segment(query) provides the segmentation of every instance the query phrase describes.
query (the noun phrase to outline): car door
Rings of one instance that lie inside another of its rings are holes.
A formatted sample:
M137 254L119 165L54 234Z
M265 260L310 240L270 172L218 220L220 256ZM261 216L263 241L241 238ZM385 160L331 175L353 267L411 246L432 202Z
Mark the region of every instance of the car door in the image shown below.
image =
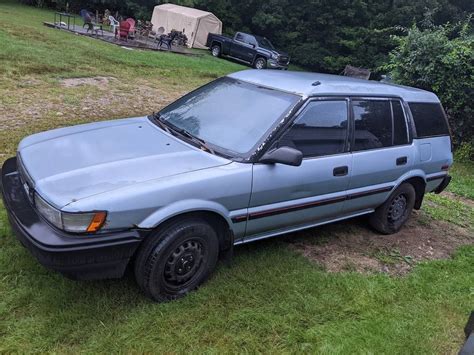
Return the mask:
M312 99L301 109L294 122L270 149L283 146L293 147L301 151L304 157L301 165L297 167L278 164L269 165L256 163L253 168L253 179L247 226L246 241L257 239L316 224L320 221L335 218L341 213L351 170L351 155L348 151L348 123L349 101L343 98L332 99Z
M401 100L394 98L353 98L351 102L351 106L353 121L352 153L353 157L353 166L348 193L348 199L344 207L345 213L374 208L383 203L397 183L397 180L409 171L414 161L413 149L410 142L411 138L409 133L406 114Z
M230 51L230 55L235 58L243 60L249 63L253 61L255 50L255 45L252 41L253 37L242 33L237 33L231 47Z

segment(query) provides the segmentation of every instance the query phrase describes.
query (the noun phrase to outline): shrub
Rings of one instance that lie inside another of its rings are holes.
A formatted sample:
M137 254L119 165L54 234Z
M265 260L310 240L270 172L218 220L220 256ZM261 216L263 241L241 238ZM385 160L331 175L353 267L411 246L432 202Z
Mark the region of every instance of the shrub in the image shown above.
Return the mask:
M415 25L406 31L406 36L400 36L394 37L398 45L389 55L389 64L383 68L389 70L395 82L432 91L437 94L444 106L449 119L456 147L463 142L471 142L474 137L474 37L470 28L471 16L466 21L453 26L448 24L441 26L428 25L425 29L421 29Z
M464 142L459 145L455 152L455 160L461 162L469 162L470 160L474 160L474 147L473 142L469 143L468 142Z

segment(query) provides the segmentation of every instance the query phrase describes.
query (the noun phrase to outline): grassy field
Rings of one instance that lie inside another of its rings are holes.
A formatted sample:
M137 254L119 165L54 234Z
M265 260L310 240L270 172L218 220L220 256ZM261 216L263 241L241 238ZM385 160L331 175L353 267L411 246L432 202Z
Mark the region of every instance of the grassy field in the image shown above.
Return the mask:
M73 282L41 267L14 238L7 221L5 209L0 204L0 352L109 353L113 352L220 353L227 352L304 353L456 354L463 341L462 329L474 304L474 265L473 226L474 170L471 164L456 164L452 171L454 178L449 194L429 197L423 210L414 216L413 225L405 230L405 234L383 237L372 234L361 220L330 226L237 248L235 259L230 267L221 266L209 283L184 299L166 304L154 304L140 294L130 274L121 280L92 282ZM180 95L212 79L244 67L227 61L215 59L203 51L200 56L190 57L165 53L128 50L96 40L44 27L41 21L52 20L52 12L19 5L12 2L1 2L0 10L0 162L13 154L20 138L37 131L84 122L146 114L160 108ZM360 267L344 259L337 269L327 253L331 246L335 256L348 257L355 253L346 240L357 240L364 247L355 254L375 264L375 269ZM323 251L317 258L309 257L313 250ZM372 246L385 240L390 248ZM427 256L441 251L439 261ZM439 247L448 235L452 244ZM402 244L420 238L419 244Z

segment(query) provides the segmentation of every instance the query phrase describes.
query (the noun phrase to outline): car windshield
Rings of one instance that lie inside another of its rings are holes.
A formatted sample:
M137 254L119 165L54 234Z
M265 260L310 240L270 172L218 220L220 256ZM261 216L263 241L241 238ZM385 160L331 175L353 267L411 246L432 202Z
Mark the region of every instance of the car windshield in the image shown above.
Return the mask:
M271 42L266 38L265 37L255 36L256 39L260 47L266 48L272 50L274 50L275 49Z
M162 110L159 115L162 122L194 136L216 148L221 148L233 155L242 156L247 155L273 126L281 118L300 100L299 96L270 89L225 77L212 82L184 96Z

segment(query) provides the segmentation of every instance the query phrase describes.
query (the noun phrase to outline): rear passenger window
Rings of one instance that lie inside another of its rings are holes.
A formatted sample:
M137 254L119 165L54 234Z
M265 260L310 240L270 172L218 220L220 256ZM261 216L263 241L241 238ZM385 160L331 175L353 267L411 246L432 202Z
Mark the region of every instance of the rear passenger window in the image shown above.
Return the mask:
M292 147L301 151L305 157L313 157L336 154L344 152L347 134L348 109L346 100L336 100L332 101L313 101L308 104L285 135L279 141L278 146L287 146Z
M355 129L354 136L354 151L372 149L392 146L392 118L390 101L386 100L353 100L353 108Z
M393 145L401 145L408 144L409 140L408 139L408 134L406 121L405 117L400 101L392 100L391 102L392 106L393 118Z
M237 34L235 39L238 41L244 42L244 36L240 33Z
M449 135L449 131L442 107L439 103L409 103L410 110L412 114L417 134L417 137L427 137L441 135Z

